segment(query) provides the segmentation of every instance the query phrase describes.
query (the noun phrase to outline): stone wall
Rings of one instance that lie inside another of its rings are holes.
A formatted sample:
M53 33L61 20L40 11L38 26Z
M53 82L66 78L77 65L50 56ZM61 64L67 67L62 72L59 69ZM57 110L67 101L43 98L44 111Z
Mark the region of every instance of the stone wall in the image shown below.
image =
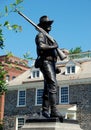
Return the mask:
M31 114L36 112L40 111L40 107L42 106L35 106L35 97L36 93L35 89L27 89L26 92L27 93L26 96L26 106L24 107L17 107L17 97L18 91L16 90L8 91L5 98L6 103L5 104L5 110L4 123L5 121L4 126L4 130L15 130L16 124L16 117L22 116L26 118L27 117L31 116Z
M26 106L24 107L18 107L17 104L18 91L16 90L8 91L6 95L5 102L6 100L5 107L5 115L9 116L10 115L18 115L16 114L21 115L33 113L36 111L38 111L38 107L36 106L35 108L35 97L36 93L35 89L29 89L31 90L27 89L26 92Z
M85 84L87 85L78 85L70 86L70 92L69 90L70 94L69 93L70 97L70 102L77 102L77 118L82 129L86 130L90 130L91 128L91 85L89 84Z
M27 93L26 98L26 107L17 107L17 96L18 92L17 90L9 91L8 91L6 95L5 112L5 129L3 130L15 130L15 120L17 116L31 116L31 114L36 112L40 111L41 107L42 106L35 106L35 101L36 89L34 88L30 89L27 89L26 92ZM82 129L85 130L90 130L91 128L91 85L87 84L88 85L73 85L69 86L69 95L70 95L69 99L70 103L77 103L77 118ZM60 93L57 93L57 105L59 101L59 96L58 94ZM59 91L59 89L56 90Z
M4 130L15 130L16 125L15 127L16 124L15 121L15 117L13 116L5 116L4 121L5 122L4 125Z

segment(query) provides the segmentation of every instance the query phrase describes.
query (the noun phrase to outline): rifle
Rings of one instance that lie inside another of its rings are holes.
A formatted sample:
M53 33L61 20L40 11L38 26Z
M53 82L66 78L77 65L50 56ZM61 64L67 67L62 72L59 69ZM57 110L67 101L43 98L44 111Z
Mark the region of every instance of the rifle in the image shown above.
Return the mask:
M22 13L16 9L15 11L19 13L18 14L22 16L24 18L35 27L38 31L43 33L43 34L47 36L47 39L48 37L50 41L54 43L55 42L53 38L54 37L52 37L43 29L35 24L32 20L27 17ZM62 51L62 49L61 51L58 47L56 50L58 55L61 60L63 60L67 57Z

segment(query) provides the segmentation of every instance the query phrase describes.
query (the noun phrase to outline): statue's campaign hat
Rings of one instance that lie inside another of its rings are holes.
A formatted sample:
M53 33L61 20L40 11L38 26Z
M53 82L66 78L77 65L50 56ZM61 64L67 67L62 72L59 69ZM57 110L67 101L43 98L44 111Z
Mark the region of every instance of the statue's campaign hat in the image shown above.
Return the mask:
M53 22L53 20L51 20L47 17L49 16L43 15L45 16L40 17L38 26L40 26L40 27L47 24L47 25L51 25Z

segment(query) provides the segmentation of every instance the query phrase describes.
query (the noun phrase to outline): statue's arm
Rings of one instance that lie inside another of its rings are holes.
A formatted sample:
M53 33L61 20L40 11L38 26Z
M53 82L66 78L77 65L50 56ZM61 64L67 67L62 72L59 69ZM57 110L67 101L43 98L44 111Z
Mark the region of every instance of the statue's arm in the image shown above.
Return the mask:
M46 50L55 49L59 46L55 43L52 45L50 45L46 44L45 37L41 32L38 36L37 34L36 41L37 45L39 49Z

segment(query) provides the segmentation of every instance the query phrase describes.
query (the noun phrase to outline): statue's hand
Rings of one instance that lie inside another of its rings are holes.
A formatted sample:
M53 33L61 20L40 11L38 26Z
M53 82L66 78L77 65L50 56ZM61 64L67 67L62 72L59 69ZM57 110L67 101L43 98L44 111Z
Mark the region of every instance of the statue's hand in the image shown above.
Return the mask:
M56 74L57 74L61 73L61 69L57 67L56 68Z

